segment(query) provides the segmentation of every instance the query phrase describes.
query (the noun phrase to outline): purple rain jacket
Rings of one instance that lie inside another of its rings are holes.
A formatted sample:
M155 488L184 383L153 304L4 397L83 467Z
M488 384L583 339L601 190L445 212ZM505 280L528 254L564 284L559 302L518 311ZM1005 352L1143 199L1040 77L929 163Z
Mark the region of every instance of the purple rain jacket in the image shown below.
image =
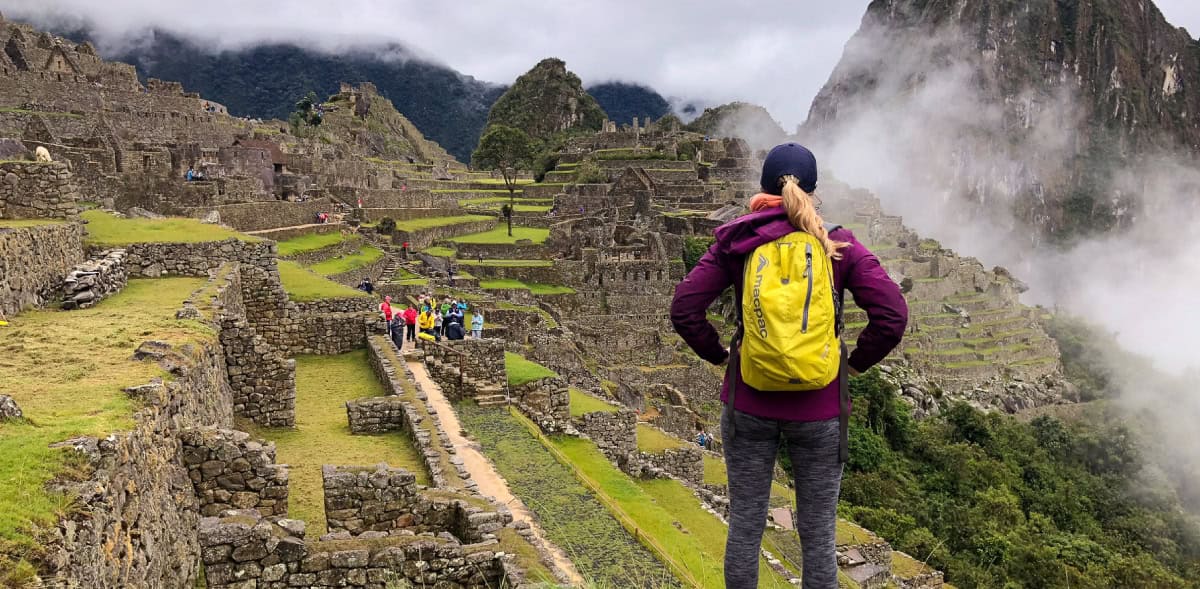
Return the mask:
M701 358L718 366L729 355L706 314L709 307L731 284L739 294L743 288L745 258L757 247L795 231L781 206L739 217L715 230L716 241L676 289L670 312L675 330ZM842 250L843 260L833 260L834 289L843 296L848 288L857 305L867 313L870 324L862 331L847 363L861 373L877 364L899 344L906 328L908 317L907 304L897 285L887 274L876 257L846 229L837 229L830 234L834 240L850 243ZM839 417L839 385L837 379L823 390L804 392L778 392L758 391L733 376L727 368L721 395L722 402L727 403L731 381L736 380L738 388L735 396L736 410L762 418L796 421L821 421Z

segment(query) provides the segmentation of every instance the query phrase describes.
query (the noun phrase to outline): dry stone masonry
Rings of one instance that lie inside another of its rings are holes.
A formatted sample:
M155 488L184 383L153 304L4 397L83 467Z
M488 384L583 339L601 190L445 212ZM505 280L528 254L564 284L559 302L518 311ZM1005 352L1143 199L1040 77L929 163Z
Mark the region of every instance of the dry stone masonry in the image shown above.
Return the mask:
M70 310L90 307L107 297L118 292L124 288L128 280L124 265L125 251L118 249L103 252L99 255L75 267L67 276L63 283L63 309Z
M48 302L60 299L63 278L74 267L83 261L82 230L80 225L72 223L49 223L30 227L8 228L0 227L0 313L10 317L25 309L40 307Z
M448 532L463 543L475 543L495 539L495 532L512 522L511 514L496 508L477 496L459 495L445 491L424 491L416 484L414 475L406 470L381 464L373 468L325 465L322 470L325 508L329 531L333 533L344 531L354 536L370 532L403 535Z
M273 443L254 440L245 432L211 428L194 428L180 432L184 462L199 502L200 513L205 516L214 516L230 509L257 510L263 517L278 518L286 516L288 504L288 468L275 463L275 448Z
M69 168L66 163L0 162L0 218L31 219L73 219L78 215L77 194Z
M492 543L464 545L444 536L403 536L365 540L361 539L305 541L302 526L286 526L259 518L256 512L230 511L220 517L204 518L198 528L209 589L237 589L256 586L261 589L359 587L382 589L405 586L474 589L493 589L520 577L506 573L510 566Z

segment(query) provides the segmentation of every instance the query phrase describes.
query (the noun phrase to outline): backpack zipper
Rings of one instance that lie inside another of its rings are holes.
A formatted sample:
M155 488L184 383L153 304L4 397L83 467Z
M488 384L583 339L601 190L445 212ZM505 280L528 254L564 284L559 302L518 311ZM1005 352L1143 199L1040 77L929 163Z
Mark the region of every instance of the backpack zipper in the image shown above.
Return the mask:
M810 306L811 302L813 285L813 257L812 244L806 242L806 269L805 273L808 283L808 288L803 309L802 324L802 333L807 333Z

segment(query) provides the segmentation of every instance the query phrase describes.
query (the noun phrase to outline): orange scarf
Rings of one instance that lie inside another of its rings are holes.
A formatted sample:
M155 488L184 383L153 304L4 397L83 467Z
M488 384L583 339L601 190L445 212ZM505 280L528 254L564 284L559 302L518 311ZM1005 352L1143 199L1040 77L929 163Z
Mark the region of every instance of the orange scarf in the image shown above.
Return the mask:
M774 195L763 193L759 193L750 199L749 205L752 212L758 212L770 208L782 206L783 201L782 196Z

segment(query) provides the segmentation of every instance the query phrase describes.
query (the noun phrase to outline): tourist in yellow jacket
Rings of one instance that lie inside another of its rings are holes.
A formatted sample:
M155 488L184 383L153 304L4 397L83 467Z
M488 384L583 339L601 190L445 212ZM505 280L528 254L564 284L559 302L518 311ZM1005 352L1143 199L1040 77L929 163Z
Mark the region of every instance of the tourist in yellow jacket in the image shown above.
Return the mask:
M418 317L418 325L421 332L432 336L435 323L434 314L429 309L425 309Z

